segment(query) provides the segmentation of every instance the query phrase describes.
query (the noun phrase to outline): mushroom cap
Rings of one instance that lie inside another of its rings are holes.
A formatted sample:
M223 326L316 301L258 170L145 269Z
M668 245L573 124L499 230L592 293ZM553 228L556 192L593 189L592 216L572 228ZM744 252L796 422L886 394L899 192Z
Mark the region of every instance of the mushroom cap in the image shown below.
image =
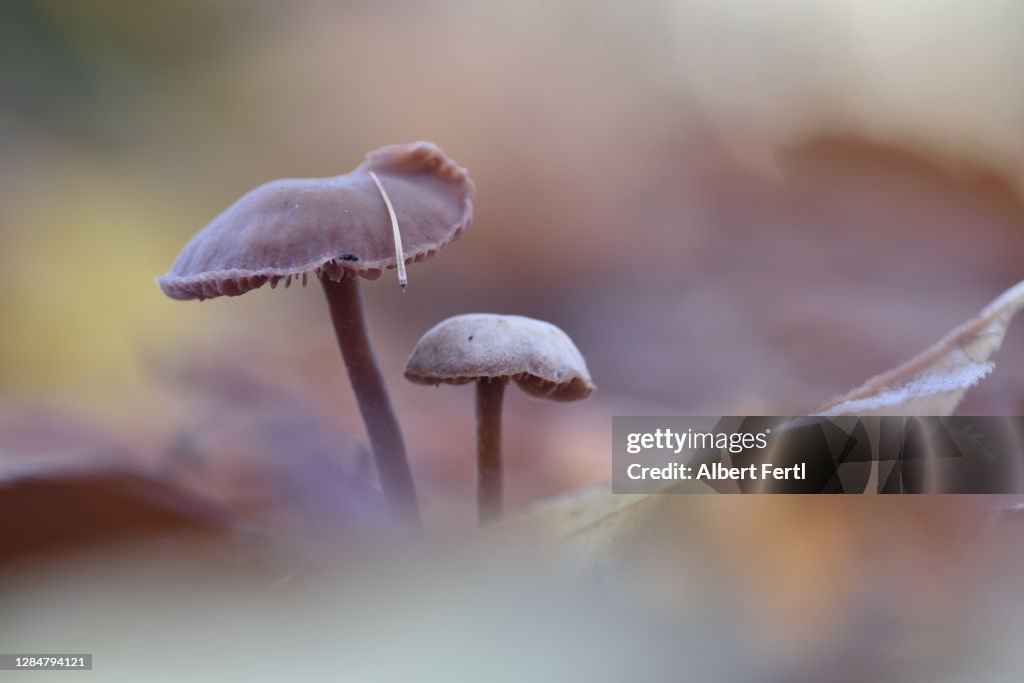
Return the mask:
M404 370L405 377L412 382L423 384L461 384L481 380L514 380L528 395L559 401L571 401L586 398L595 388L581 353L565 332L550 323L521 316L489 314L465 314L446 319L425 333L413 350Z
M308 273L325 274L335 281L352 274L376 280L384 269L397 267L393 234L387 207L369 172L375 172L391 198L399 224L406 263L428 258L452 242L471 223L474 185L467 173L430 142L383 147L367 155L365 162L349 173L331 178L275 180L251 190L219 215L188 242L167 274L156 279L166 296L185 300L239 295L269 282L273 285Z

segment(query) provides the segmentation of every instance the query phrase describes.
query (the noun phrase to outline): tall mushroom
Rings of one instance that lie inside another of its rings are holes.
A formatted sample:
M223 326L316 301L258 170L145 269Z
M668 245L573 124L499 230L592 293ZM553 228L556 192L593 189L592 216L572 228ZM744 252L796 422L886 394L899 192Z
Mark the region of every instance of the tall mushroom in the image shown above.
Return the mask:
M503 505L503 470L501 454L501 415L505 385L513 380L529 396L557 401L572 401L587 398L594 389L583 357L570 338L559 328L549 323L525 317L490 314L464 314L444 320L424 334L413 350L405 368L405 377L415 383L431 385L476 383L477 456L478 460L478 514L481 524L500 517Z
M384 270L409 263L430 257L451 243L471 223L474 186L467 173L433 144L420 142L381 148L369 154L364 162L350 173L330 178L277 180L251 190L202 229L185 246L169 272L156 280L166 296L186 300L240 295L265 284L289 286L294 279L305 285L310 275L321 280L338 342L371 444L384 494L399 513L416 522L418 518L415 490L401 432L369 337L358 278L377 279Z

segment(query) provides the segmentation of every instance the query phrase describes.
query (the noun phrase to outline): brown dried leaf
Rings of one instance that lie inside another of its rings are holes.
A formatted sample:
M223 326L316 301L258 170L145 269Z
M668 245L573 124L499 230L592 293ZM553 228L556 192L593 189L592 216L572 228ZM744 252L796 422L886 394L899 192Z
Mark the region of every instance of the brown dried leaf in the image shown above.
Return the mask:
M49 409L6 403L0 407L0 572L25 559L72 553L89 548L127 543L163 543L168 540L226 537L239 529L231 512L151 471L143 463L142 455L123 446L99 429Z
M178 487L123 465L78 462L73 458L33 457L0 469L0 528L5 529L0 544L0 568L27 557L69 552L88 547L133 541L142 542L170 538L211 537L229 532L234 524L228 512L192 495Z
M988 359L999 349L1009 323L1024 304L1024 281L1004 292L975 317L952 331L939 341L911 360L871 379L859 387L826 403L815 413L828 416L851 415L866 416L905 415L950 415L959 404L967 390L991 373L995 364Z

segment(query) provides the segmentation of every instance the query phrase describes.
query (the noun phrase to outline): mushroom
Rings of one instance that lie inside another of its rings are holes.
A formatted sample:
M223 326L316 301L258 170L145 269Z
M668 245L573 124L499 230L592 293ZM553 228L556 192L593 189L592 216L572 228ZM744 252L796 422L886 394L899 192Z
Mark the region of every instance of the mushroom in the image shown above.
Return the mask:
M358 278L377 279L385 269L398 267L404 285L404 264L431 257L450 243L471 223L474 186L467 173L433 144L420 142L381 148L367 155L366 161L349 173L332 178L276 180L251 190L202 229L185 246L169 272L156 280L166 296L186 300L240 295L269 283L271 287L300 280L305 287L309 275L319 279L326 295L336 336L372 447L382 489L395 510L412 521L418 521L415 491L402 436L369 336Z
M425 333L416 345L406 364L404 376L414 383L431 385L476 383L476 415L478 471L478 514L481 524L500 517L503 505L501 442L501 414L505 385L514 380L524 392L533 397L565 402L585 399L595 389L582 355L565 332L550 323L521 316L486 314L464 314L444 320Z

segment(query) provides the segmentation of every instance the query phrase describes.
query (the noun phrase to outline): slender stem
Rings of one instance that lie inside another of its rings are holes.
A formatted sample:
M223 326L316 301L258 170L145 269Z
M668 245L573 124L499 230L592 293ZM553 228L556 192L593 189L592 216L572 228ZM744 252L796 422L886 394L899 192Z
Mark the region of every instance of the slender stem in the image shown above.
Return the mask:
M419 517L413 480L400 428L386 388L384 378L373 350L366 322L358 276L345 276L340 282L335 282L324 276L321 280L327 299L335 332L374 455L381 486L388 502L400 516L418 525Z
M502 407L505 385L504 380L479 380L476 385L477 451L478 455L478 517L481 524L496 520L501 516L503 505L503 478L501 454L501 423Z

